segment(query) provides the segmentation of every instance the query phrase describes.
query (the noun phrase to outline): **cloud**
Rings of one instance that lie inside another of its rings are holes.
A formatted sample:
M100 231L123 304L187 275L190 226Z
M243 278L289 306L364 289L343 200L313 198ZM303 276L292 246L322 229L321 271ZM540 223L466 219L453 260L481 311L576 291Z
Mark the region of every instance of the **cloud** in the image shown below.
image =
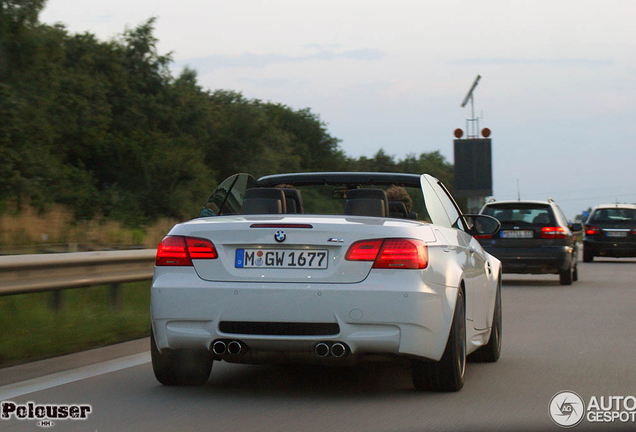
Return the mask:
M322 50L323 48L323 46L319 44L313 43L307 43L309 44L305 44L301 45L302 48L312 50Z
M289 63L301 63L311 61L349 60L364 61L371 61L380 59L386 54L382 51L377 49L360 49L338 52L331 50L321 50L309 55L301 55L295 56L271 53L267 54L251 53L243 53L235 56L227 55L213 55L205 57L179 60L177 64L182 65L186 64L194 68L207 70L212 69L234 67L250 67L252 68L263 67L274 64Z
M300 46L303 48L311 50L335 49L339 49L342 48L342 44L333 44L323 45L315 43L307 43Z
M277 79L255 78L244 78L237 81L255 85L261 87L266 87L275 88L288 86L291 84L289 80L285 79Z
M539 58L535 59L509 58L469 58L467 59L461 59L450 62L453 64L468 65L533 65L564 66L608 66L613 65L613 60L609 59L566 58L554 59L543 59Z

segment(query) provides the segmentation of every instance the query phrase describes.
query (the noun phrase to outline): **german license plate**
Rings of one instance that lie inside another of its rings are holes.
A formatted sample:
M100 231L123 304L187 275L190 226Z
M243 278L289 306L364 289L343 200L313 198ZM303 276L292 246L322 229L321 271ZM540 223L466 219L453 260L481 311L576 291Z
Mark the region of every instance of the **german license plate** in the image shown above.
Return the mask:
M527 238L533 238L534 234L535 233L531 230L505 230L501 232L501 238L510 238L514 239Z
M293 269L327 269L328 265L328 250L310 250L306 249L302 250L276 249L237 249L235 257L235 268L270 268Z
M609 237L627 237L627 232L623 232L609 231L605 234Z

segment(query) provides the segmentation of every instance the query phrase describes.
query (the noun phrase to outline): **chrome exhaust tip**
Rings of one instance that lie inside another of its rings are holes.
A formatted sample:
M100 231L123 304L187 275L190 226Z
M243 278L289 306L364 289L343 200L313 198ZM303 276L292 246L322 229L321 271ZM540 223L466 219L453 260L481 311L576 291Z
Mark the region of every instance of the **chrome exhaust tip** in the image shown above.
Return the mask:
M325 343L318 343L315 348L315 352L318 357L326 357L329 353L330 350L328 345Z
M225 354L227 349L226 344L224 341L217 341L213 343L212 348L213 353L217 355L221 355Z
M242 349L242 344L238 341L231 341L227 346L227 350L229 354L234 355L241 353Z
M336 343L332 345L331 349L331 353L333 356L338 358L344 356L346 352L346 350L345 346L341 343Z

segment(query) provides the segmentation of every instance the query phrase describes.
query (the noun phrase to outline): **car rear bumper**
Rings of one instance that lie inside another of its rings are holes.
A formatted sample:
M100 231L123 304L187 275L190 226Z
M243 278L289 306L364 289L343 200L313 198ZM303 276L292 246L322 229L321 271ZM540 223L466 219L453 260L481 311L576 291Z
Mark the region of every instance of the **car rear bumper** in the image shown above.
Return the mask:
M401 271L400 284L395 283L396 277L369 277L365 282L350 284L244 283L211 282L200 279L192 268L183 267L178 270L157 268L151 289L151 317L155 338L159 349L199 348L209 350L215 340L237 340L248 347L249 354L243 362L259 363L272 358L298 358L313 356L315 346L320 342L340 342L347 345L349 354L385 354L408 355L439 360L443 354L451 325L458 288L424 283L418 271ZM292 323L337 324L337 333L327 335L271 334L244 334L222 332L220 322Z
M502 269L504 273L555 274L566 270L572 265L573 249L571 246L553 246L530 248L502 248L483 246L486 251L497 258L502 262Z
M584 240L584 247L586 251L590 251L594 255L613 257L636 257L636 242L612 242L602 241L602 242L590 240Z

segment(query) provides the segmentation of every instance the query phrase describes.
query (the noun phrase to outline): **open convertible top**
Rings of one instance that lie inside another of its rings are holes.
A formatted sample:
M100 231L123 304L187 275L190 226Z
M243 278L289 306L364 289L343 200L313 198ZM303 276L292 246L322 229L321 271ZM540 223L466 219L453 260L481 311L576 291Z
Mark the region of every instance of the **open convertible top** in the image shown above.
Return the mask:
M273 187L280 184L289 184L294 186L309 185L341 185L345 184L360 185L366 184L381 185L396 185L420 188L421 175L417 174L372 172L314 172L312 173L297 173L270 175L259 178L256 183L258 187Z

